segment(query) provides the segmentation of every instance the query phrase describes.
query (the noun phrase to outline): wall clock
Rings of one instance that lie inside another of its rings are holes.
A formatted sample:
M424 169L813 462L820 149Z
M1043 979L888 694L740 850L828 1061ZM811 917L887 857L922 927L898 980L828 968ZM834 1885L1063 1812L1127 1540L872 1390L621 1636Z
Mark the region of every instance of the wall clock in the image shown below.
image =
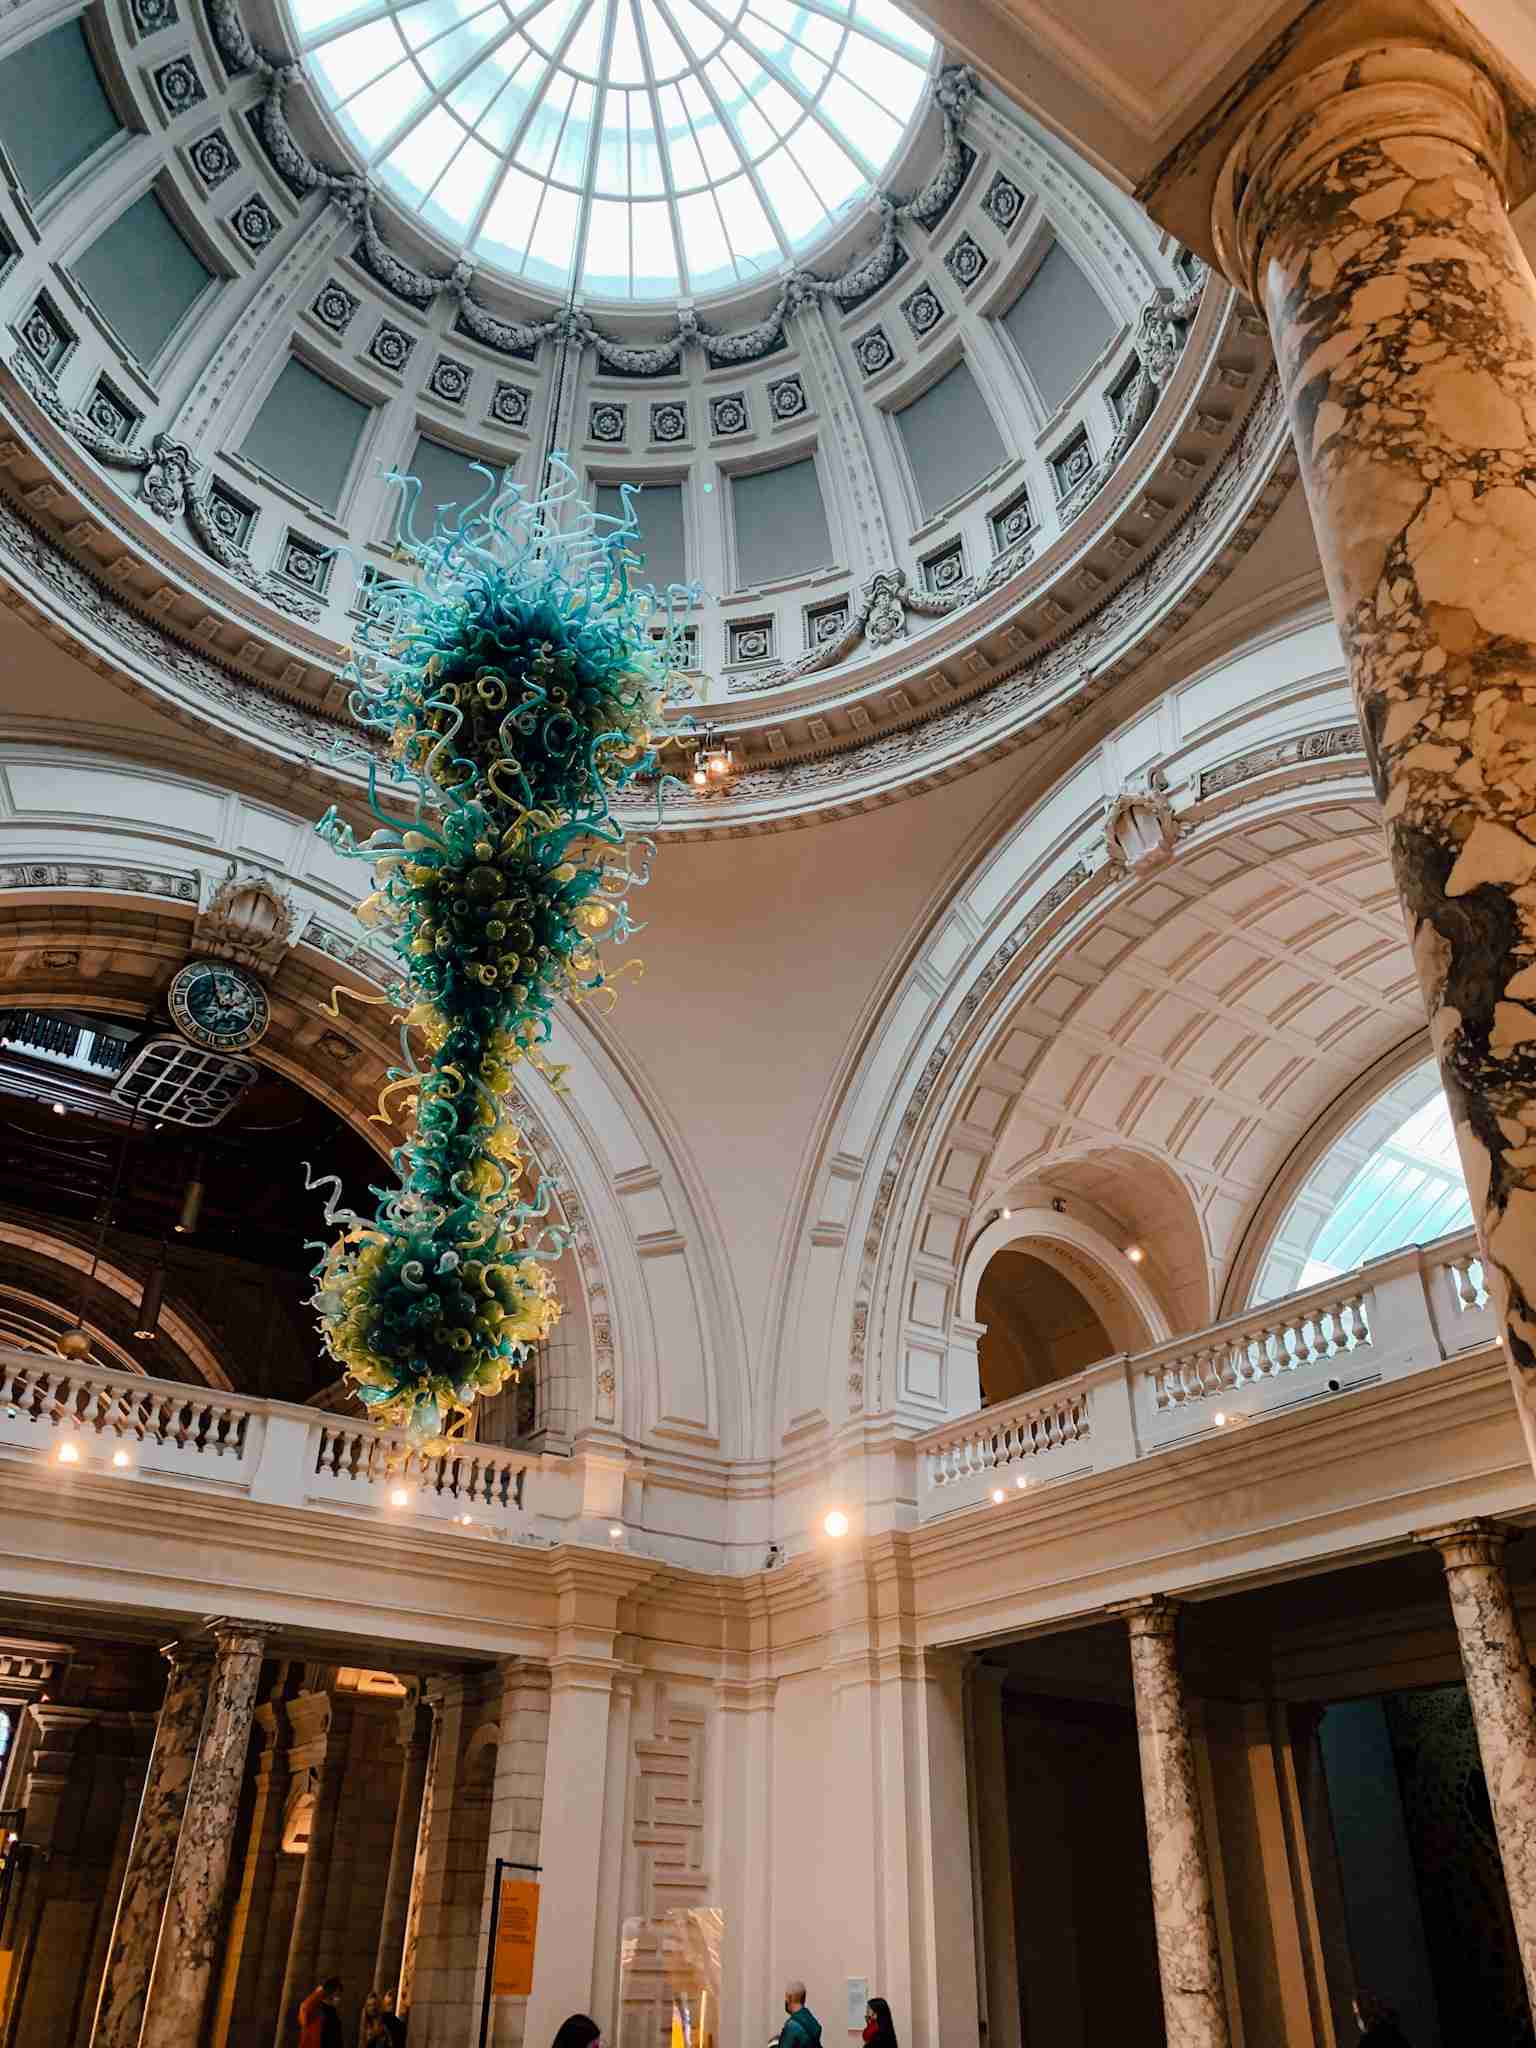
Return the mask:
M241 1051L255 1044L264 1035L270 1022L270 1006L264 986L248 971L229 961L193 960L180 969L171 983L167 999L171 1018L178 1030L195 1045L218 1051Z

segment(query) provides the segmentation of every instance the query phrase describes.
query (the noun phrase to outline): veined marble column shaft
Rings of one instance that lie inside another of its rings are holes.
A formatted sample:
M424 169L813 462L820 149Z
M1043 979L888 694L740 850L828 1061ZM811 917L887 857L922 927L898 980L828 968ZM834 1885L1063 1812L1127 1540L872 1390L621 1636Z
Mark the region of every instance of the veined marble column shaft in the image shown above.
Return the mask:
M1231 2048L1213 1900L1190 1729L1177 1658L1175 1605L1156 1597L1119 1608L1128 1626L1167 2048Z
M212 1981L224 1893L263 1653L264 1635L251 1625L224 1622L214 1628L217 1653L210 1699L186 1803L149 1994L139 2048L183 2048L199 2039Z
M1536 578L1536 284L1508 222L1503 181L1509 146L1503 102L1488 76L1453 50L1403 41L1359 49L1287 83L1250 122L1225 162L1212 222L1224 270L1264 308L1276 351L1318 540L1345 649L1469 1189L1504 1326L1527 1441L1536 1460Z
M1530 1661L1502 1562L1505 1534L1495 1523L1470 1521L1421 1533L1419 1540L1433 1545L1441 1554L1521 1958L1528 1997L1536 2013L1536 1705Z
M170 1668L118 1904L91 2036L91 2048L137 2048L163 1918L212 1675L212 1644L177 1642L164 1649Z

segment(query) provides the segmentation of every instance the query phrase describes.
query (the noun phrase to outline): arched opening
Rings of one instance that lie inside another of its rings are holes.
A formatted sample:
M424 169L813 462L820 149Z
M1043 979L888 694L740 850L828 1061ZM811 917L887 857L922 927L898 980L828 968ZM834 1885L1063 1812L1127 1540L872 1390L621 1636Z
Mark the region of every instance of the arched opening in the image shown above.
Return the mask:
M1305 1174L1260 1262L1251 1301L1257 1305L1323 1282L1399 1250L1473 1226L1471 1207L1460 1165L1450 1111L1434 1059L1425 1059L1400 1076L1326 1146Z
M986 1325L977 1349L983 1405L995 1405L1064 1379L1113 1354L1117 1348L1096 1309L1072 1279L1028 1246L1010 1245L996 1251L982 1274L977 1293L977 1322Z

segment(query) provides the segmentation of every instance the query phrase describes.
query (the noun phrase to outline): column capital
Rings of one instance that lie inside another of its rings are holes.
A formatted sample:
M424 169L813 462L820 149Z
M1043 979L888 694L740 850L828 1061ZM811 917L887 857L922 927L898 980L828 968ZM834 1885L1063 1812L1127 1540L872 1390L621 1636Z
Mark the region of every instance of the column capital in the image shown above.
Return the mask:
M202 1625L207 1635L211 1637L221 1657L264 1655L266 1640L271 1631L270 1624L222 1616L205 1617Z
M1262 307L1262 265L1266 236L1305 181L1343 152L1365 141L1384 148L1389 159L1400 156L1405 176L1420 175L1409 150L1392 147L1427 140L1452 144L1481 162L1508 202L1511 187L1510 130L1502 96L1487 73L1463 54L1428 42L1404 40L1363 46L1335 56L1283 84L1249 119L1229 150L1216 181L1212 204L1212 231L1218 262L1229 280ZM1364 228L1373 220L1357 197L1353 203ZM1338 195L1339 207L1349 205L1349 194Z
M1491 1518L1478 1517L1465 1519L1414 1532L1413 1539L1416 1543L1438 1550L1446 1571L1471 1565L1494 1565L1500 1563L1506 1543L1521 1531Z
M197 1663L211 1662L215 1653L215 1642L206 1636L186 1636L176 1638L158 1646L159 1653L171 1668L172 1673L183 1667Z
M1169 1636L1174 1633L1183 1603L1171 1596L1156 1594L1114 1604L1104 1610L1109 1616L1124 1619L1131 1637Z

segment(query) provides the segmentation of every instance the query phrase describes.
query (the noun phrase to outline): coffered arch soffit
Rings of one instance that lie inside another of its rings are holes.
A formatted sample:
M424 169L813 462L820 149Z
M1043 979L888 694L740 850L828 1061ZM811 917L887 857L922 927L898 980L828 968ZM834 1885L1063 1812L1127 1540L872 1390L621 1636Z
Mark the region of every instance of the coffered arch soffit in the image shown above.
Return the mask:
M772 1429L895 1411L921 1427L964 1404L952 1352L964 1251L985 1211L1005 1205L1008 1189L1075 1185L1101 1203L1112 1183L1136 1198L1148 1172L1176 1173L1187 1192L1186 1221L1148 1275L1174 1329L1209 1319L1247 1217L1303 1131L1361 1070L1424 1027L1335 631L1322 620L1264 637L1190 676L1014 814L992 820L861 1026L791 1225L799 1244L785 1261ZM1104 829L1128 790L1169 822L1131 848Z

